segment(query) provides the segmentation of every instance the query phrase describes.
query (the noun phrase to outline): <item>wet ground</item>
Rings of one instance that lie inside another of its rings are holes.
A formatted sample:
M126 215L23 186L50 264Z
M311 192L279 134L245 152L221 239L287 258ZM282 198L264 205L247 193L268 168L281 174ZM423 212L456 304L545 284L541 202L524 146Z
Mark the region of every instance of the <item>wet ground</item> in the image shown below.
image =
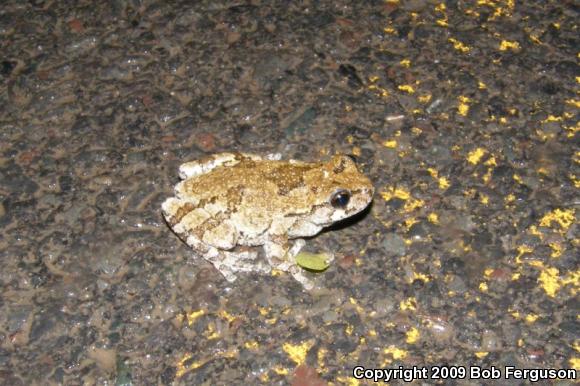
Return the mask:
M167 2L159 1L64 2L38 1L4 1L0 7L0 383L13 385L38 384L355 385L373 383L353 378L353 367L403 369L447 366L448 376L460 377L463 368L580 369L578 228L580 175L579 129L578 4L572 1L289 1ZM364 216L307 241L309 252L332 251L337 258L327 271L313 276L317 287L307 292L288 274L245 274L232 284L179 240L161 219L160 206L178 180L177 167L182 162L225 150L264 154L279 152L287 159L320 160L338 152L352 154L377 188L373 206ZM449 384L522 384L526 380L483 381L467 377Z

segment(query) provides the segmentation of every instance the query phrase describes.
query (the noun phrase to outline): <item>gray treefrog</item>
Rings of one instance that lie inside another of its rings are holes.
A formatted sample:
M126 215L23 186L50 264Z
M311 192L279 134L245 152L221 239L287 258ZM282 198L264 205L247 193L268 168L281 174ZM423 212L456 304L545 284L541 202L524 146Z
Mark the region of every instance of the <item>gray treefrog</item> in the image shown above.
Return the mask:
M241 153L222 153L182 164L179 169L181 181L175 187L175 196L165 200L162 205L162 212L169 226L186 243L214 265L228 281L235 281L237 272L270 272L272 268L291 273L307 289L312 288L313 283L296 264L295 257L305 242L300 237L314 236L325 227L360 212L371 202L374 191L371 181L359 171L351 158L343 155L335 155L327 162L303 162L295 160L282 161L275 154L264 158L257 155ZM263 258L258 256L257 246L263 246ZM291 244L290 239L297 239Z

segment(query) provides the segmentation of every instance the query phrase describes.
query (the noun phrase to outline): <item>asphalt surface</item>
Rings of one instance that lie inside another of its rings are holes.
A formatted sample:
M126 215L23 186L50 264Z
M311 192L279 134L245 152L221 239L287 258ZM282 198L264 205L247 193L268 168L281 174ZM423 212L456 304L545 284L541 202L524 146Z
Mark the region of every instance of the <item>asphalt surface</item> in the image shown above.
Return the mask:
M537 376L540 384L573 385L572 379L549 380L549 370L580 369L578 224L580 195L578 2L571 1L271 1L146 1L7 1L0 6L0 384L194 385L373 385L358 375L408 377L415 384L528 384ZM377 190L370 210L307 241L308 252L333 252L337 258L325 272L311 275L317 286L308 292L288 274L247 274L230 283L175 236L161 218L160 204L173 193L179 163L226 150L260 154L281 153L284 159L323 160L338 152L353 155ZM514 370L533 369L524 376Z

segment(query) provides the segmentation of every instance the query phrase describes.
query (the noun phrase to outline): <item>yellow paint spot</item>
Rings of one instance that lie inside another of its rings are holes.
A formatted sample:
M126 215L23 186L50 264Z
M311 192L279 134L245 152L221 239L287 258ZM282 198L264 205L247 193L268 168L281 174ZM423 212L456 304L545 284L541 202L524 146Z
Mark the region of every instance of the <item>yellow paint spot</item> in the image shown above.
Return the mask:
M347 324L346 328L345 329L345 333L350 336L354 330L354 326L350 324Z
M408 230L415 224L419 222L415 217L410 217L404 221L405 227Z
M416 299L413 297L411 297L407 299L400 302L400 309L404 311L409 310L415 311L416 309Z
M488 352L476 352L475 355L477 358L481 359L485 357L490 353Z
M193 357L193 353L185 353L181 359L177 362L176 367L176 378L180 378L186 373L196 369L202 366L208 362L210 358L198 361L189 362ZM236 358L238 354L238 349L227 351L215 354L211 357L212 361L215 357L231 359Z
M293 361L298 365L304 363L307 354L310 349L314 344L314 340L312 339L296 345L289 343L284 343L282 349L288 354L289 358Z
M489 159L484 162L484 165L491 166L497 166L497 162L494 155L490 155Z
M187 362L191 359L193 355L190 353L186 353L178 362L176 368L177 366L176 373L176 378L180 378L182 376L186 373L202 366L205 362L193 362L186 365L186 361Z
M364 312L364 308L361 306L360 305L355 298L351 297L350 296L349 301L353 306L355 306L356 311L360 314L363 314Z
M442 177L438 179L439 188L443 190L446 190L450 185L450 184L449 180L445 177Z
M531 313L527 315L526 314L525 321L530 324L531 324L535 322L538 318L539 316L535 314Z
M528 37L533 43L538 44L542 44L542 42L539 37L538 35L534 34L529 34Z
M480 193L480 202L484 205L488 205L489 201L489 196L485 195L487 194Z
M557 209L544 215L540 221L540 226L545 227L550 227L554 221L562 228L562 233L565 233L575 220L575 210L572 208L564 210Z
M555 297L556 293L561 287L559 279L559 269L551 267L546 267L540 274L538 280L541 284L541 286L549 297Z
M513 50L519 50L520 48L520 46L518 42L513 42L505 40L502 40L500 44L499 49L500 51Z
M406 202L403 208L405 212L410 212L416 209L421 208L424 206L424 201L419 199L411 199Z
M411 85L399 85L398 88L399 90L407 92L407 93L412 94L416 91L415 90Z
M504 198L504 202L507 204L514 202L516 198L515 199L515 195L510 193L511 194L509 194Z
M265 319L265 321L267 324L272 325L276 324L278 319L275 317L271 318Z
M404 59L400 61L400 65L403 67L410 68L411 66L411 61L408 59Z
M400 349L396 347L391 345L383 350L384 353L388 355L389 353L393 358L395 360L403 359L408 356L408 352L406 350Z
M523 180L522 179L518 174L514 174L513 177L514 181L515 181L521 184Z
M454 49L455 49L463 53L466 53L470 51L472 49L471 48L458 40L454 38L449 38L448 41L453 44Z
M384 200L388 201L394 198L398 198L402 200L406 201L404 208L403 207L404 212L409 212L421 207L424 206L424 201L422 200L411 198L410 193L402 189L397 188L393 187L388 187L380 193Z
M396 34L396 29L390 26L383 28L383 32L385 32L387 34Z
M513 275L512 273L511 279L512 281L516 281L520 279L521 275L521 273L514 273Z
M482 148L478 148L473 150L468 154L467 159L468 162L474 165L478 164L483 156L487 153L487 150L486 150Z
M237 318L226 311L224 310L220 310L218 313L219 316L225 319L230 323L236 319Z
M559 116L549 115L546 119L542 120L541 123L558 122L559 122L563 121L563 117Z
M415 343L419 340L420 336L420 333L418 329L413 327L406 332L406 343L410 344L414 344Z
M488 286L487 283L483 282L482 281L479 285L479 287L480 291L485 292L489 291L488 290Z
M573 183L576 188L580 188L580 178L577 178L575 175L571 174L569 176L570 179Z
M195 321L198 318L205 314L205 311L203 310L196 310L198 311L193 311L187 314L187 322L190 327Z
M468 113L470 108L469 103L472 101L467 97L463 96L459 96L458 98L459 102L458 109L458 113L462 116L466 116Z
M431 94L428 94L424 95L418 96L418 101L421 103L427 103L431 101L432 97L432 95Z
M568 273L568 275L561 280L562 285L567 286L565 285L570 285L572 286L571 291L573 295L576 295L580 287L580 270L576 270L578 271L572 271Z
M488 168L486 172L482 177L482 180L487 184L490 180L492 175L493 169L494 168Z
M574 358L570 358L569 362L571 367L572 368L576 370L576 371L580 371L580 358L578 357L572 357Z
M416 272L414 270L413 275L412 279L411 277L410 283L411 283L416 280L420 280L424 282L429 282L430 280L430 278L426 275L422 273Z
M521 258L524 254L532 252L533 250L532 248L526 245L521 245L517 247L517 251L518 253L516 257L515 256L516 263L521 264Z
M482 90L487 88L487 86L484 82L480 81L478 81L478 89Z
M317 359L318 365L320 369L324 369L325 367L325 359L328 352L329 351L325 348L320 348L317 353Z
M411 197L409 192L400 188L390 187L380 193L384 200L387 201L392 200L390 199L397 198L403 200L407 200Z
M270 382L270 378L267 372L263 372L259 377L263 384L264 383L268 383Z
M207 329L204 333L204 336L209 340L215 339L219 337L219 335L217 332L213 323L209 323L211 324L208 324Z
M549 243L549 245L552 250L552 252L550 256L552 258L558 258L562 255L563 249L561 245L559 243L553 242L554 243Z
M438 214L433 212L429 214L428 217L427 217L430 222L434 224L438 224L439 222Z
M278 375L284 376L289 374L289 370L288 369L281 366L276 366L271 369Z
M383 142L383 146L385 146L387 148L396 148L397 144L397 141L395 140L387 140Z
M259 343L256 341L255 340L251 340L244 343L244 347L249 350L254 350L258 348L259 347Z
M580 108L580 100L568 99L569 100L565 100L565 103L572 106L576 108Z
M270 310L270 308L268 307L259 307L258 312L259 310L260 315L265 316L269 314Z

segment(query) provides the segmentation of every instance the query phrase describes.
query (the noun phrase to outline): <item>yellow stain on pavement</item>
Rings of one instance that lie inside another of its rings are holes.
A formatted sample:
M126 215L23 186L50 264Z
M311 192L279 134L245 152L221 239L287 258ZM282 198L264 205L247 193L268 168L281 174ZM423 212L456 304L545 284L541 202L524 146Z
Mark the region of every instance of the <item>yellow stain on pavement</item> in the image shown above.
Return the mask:
M467 157L467 161L472 164L475 165L479 163L482 158L487 152L487 150L483 148L476 148L469 153Z
M499 46L499 50L501 51L514 50L518 50L521 48L520 44L516 41L511 42L513 41L502 40Z
M565 233L569 228L575 220L575 210L572 208L564 210L557 209L544 215L540 221L540 226L545 227L551 227L552 223L557 223L561 228L561 233Z
M415 343L419 340L420 336L420 333L418 329L414 327L413 327L406 332L406 343L410 344L414 344Z
M293 361L298 365L304 363L307 354L310 349L314 344L314 340L311 339L300 344L294 345L290 343L284 343L282 349L288 354L289 358Z

